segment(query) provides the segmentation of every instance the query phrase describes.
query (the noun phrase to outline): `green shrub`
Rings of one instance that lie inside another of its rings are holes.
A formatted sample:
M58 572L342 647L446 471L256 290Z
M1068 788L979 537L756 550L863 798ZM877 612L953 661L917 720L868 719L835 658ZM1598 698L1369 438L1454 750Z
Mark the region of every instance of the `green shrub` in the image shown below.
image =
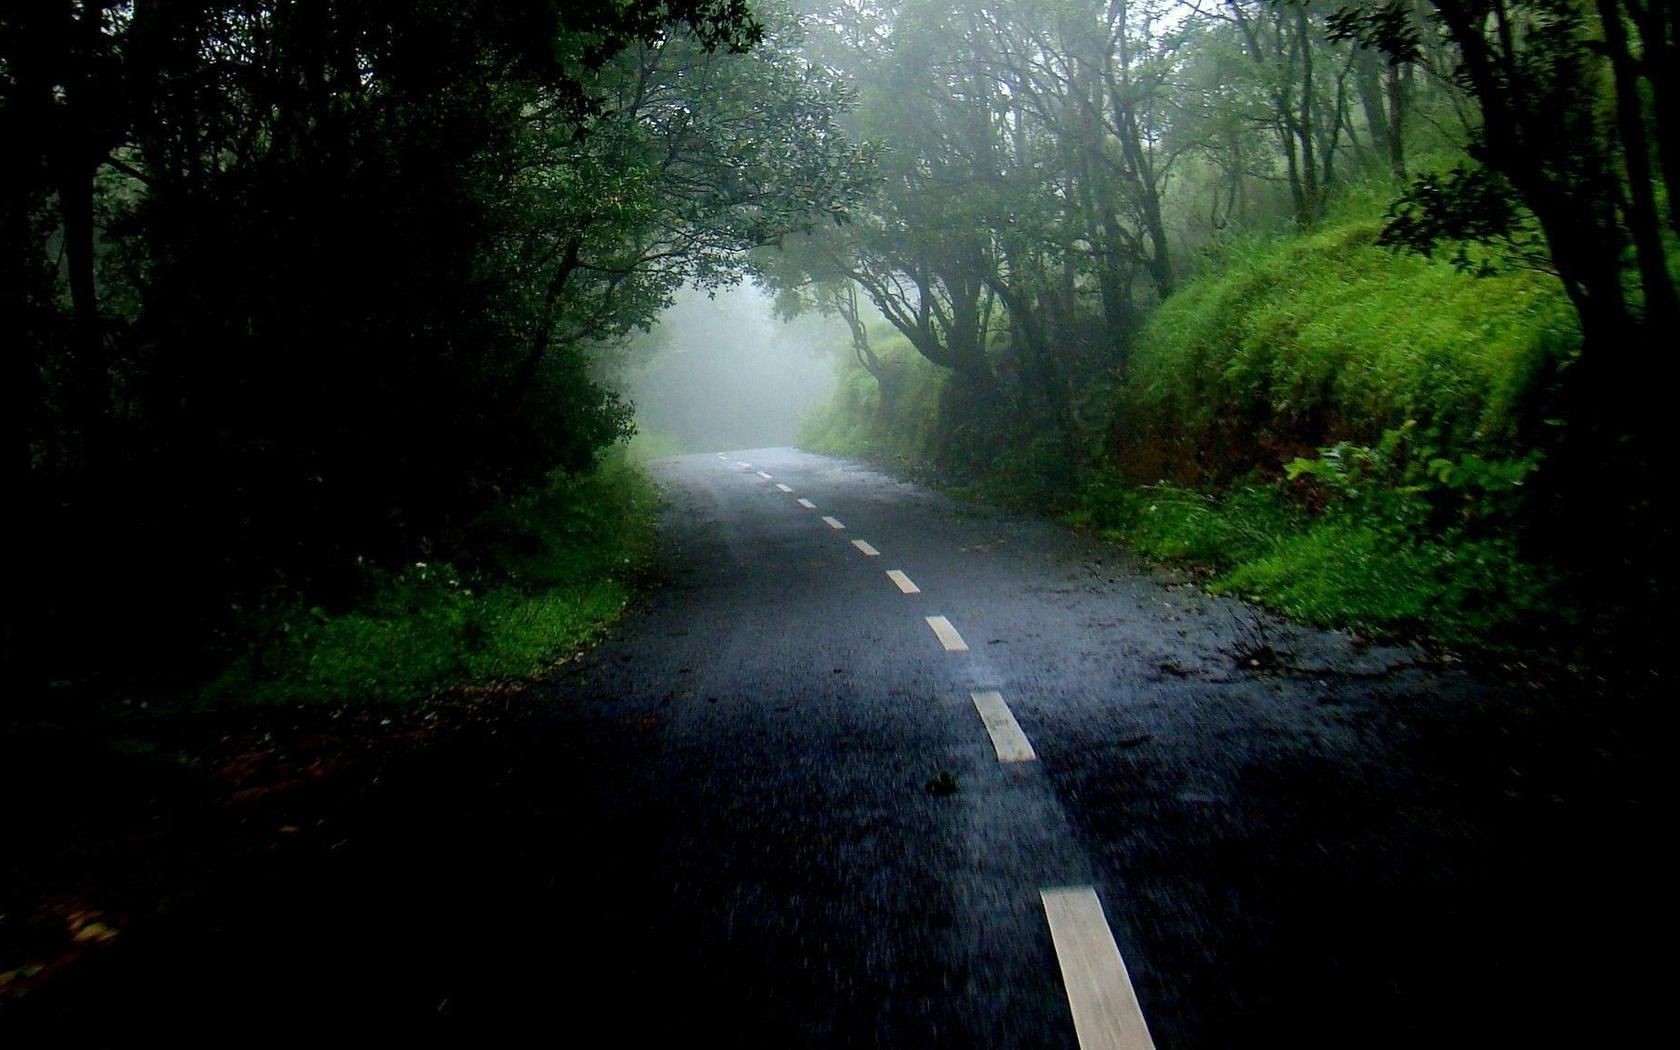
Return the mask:
M1343 517L1329 517L1285 538L1271 552L1239 566L1213 583L1214 590L1242 595L1314 624L1351 627L1379 635L1423 633L1449 644L1497 647L1501 640L1535 632L1559 618L1554 579L1542 569L1524 562L1509 543L1492 540L1445 543L1428 539L1402 540L1389 531Z
M893 412L882 413L880 385L849 351L840 356L836 388L828 403L816 407L801 421L797 441L800 447L811 451L887 462L902 466L919 467L930 461L936 435L940 400L947 374L919 355L902 335L874 334L875 354L896 381L898 396Z
M631 577L645 567L654 550L653 518L658 499L650 481L618 455L594 474L555 480L548 486L490 512L465 531L454 562L418 562L396 573L368 570L364 599L341 613L287 606L250 625L251 638L244 650L202 694L204 704L229 704L413 702L452 687L528 678L595 637L628 601Z
M1509 539L1474 537L1460 530L1437 536L1418 523L1428 520L1427 504L1387 489L1371 500L1341 502L1314 514L1288 498L1281 484L1245 484L1217 496L1165 485L1134 489L1110 472L1085 483L1076 509L1063 520L1125 545L1150 560L1206 568L1211 572L1210 589L1247 598L1313 624L1354 628L1377 636L1425 635L1449 644L1496 648L1568 623L1554 573L1524 560Z
M1523 270L1477 279L1458 273L1451 265L1376 247L1381 217L1368 207L1307 234L1229 246L1205 275L1187 283L1154 313L1141 334L1115 413L1112 458L1134 484L1166 479L1199 486L1221 486L1256 468L1273 477L1292 457L1341 441L1370 443L1409 420L1431 435L1441 456L1473 454L1493 458L1512 454L1522 443L1525 405L1548 367L1572 351L1577 340L1571 309L1553 277Z

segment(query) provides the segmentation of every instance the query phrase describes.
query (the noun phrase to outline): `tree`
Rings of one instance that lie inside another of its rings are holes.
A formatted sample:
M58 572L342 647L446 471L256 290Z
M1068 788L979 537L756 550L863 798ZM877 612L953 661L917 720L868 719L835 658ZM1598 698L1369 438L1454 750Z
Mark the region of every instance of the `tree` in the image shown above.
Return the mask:
M734 252L844 212L861 176L836 122L848 96L800 59L785 16L752 14L744 0L644 0L583 3L324 0L149 4L56 0L0 13L0 134L4 134L0 303L18 412L7 412L13 490L24 493L42 577L9 592L5 659L51 661L47 639L98 635L98 620L158 627L111 639L113 666L132 656L168 665L241 608L286 592L332 603L355 588L360 565L421 557L479 508L556 470L582 470L629 426L629 407L595 377L602 347L654 314L677 282L739 279Z
M1658 598L1672 587L1672 573L1652 574L1648 566L1664 564L1673 531L1665 478L1671 443L1660 409L1668 352L1680 306L1662 228L1675 229L1677 124L1674 94L1675 26L1666 5L1629 0L1431 0L1440 31L1456 53L1459 79L1478 110L1469 152L1476 166L1421 176L1397 204L1386 235L1389 242L1428 252L1447 242L1515 243L1525 251L1538 232L1538 256L1560 279L1580 318L1583 346L1560 378L1556 414L1565 422L1548 467L1558 546L1592 566L1591 576L1623 592L1645 588ZM1596 497L1607 489L1633 498L1632 514L1605 521ZM1394 54L1406 46L1406 39L1367 19L1364 28ZM1658 161L1667 203L1658 202Z

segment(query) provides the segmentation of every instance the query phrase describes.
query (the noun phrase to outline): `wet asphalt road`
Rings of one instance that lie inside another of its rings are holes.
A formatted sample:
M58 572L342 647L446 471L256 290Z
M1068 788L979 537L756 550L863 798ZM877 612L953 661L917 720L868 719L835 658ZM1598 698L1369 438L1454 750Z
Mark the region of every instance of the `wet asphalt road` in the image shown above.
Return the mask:
M1553 695L1478 681L1399 649L1284 624L1131 564L1120 552L1035 520L966 505L842 461L785 450L753 450L655 463L667 497L665 581L608 641L551 682L528 725L486 731L392 772L328 863L300 862L197 911L166 943L133 948L73 1000L106 1004L125 1031L157 1030L185 1042L369 1024L461 1043L520 1030L537 1042L584 1046L1067 1047L1078 1045L1039 890L1069 884L1095 888L1158 1047L1630 1046L1657 998L1656 969L1644 958L1658 924L1651 804L1624 736ZM1040 760L1001 764L969 694L1001 692ZM947 615L971 648L947 653L923 618ZM902 569L922 591L903 595L885 570ZM1262 644L1281 654L1275 665L1246 658Z

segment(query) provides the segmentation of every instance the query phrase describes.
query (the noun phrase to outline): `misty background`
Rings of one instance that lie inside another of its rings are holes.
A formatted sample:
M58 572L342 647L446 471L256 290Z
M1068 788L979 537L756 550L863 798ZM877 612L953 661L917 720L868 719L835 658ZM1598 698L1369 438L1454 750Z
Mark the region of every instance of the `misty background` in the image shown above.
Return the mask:
M637 341L635 361L623 379L623 387L635 404L638 432L656 446L683 453L795 444L799 421L813 405L830 397L836 380L837 355L846 338L845 327L833 319L809 314L784 323L773 315L773 299L756 286L742 285L718 289L715 294L686 287L647 335Z

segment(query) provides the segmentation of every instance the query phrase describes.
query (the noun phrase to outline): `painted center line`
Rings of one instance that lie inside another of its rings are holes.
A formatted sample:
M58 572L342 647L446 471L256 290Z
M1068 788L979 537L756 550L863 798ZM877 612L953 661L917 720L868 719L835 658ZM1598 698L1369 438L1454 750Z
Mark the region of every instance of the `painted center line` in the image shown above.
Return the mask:
M804 498L800 498L797 502L803 507L807 509L816 509L816 505L808 499Z
M837 519L831 516L823 516L822 520L833 529L837 530L841 530L845 529L845 525Z
M1153 1050L1154 1046L1124 964L1096 894L1090 886L1042 888L1041 895L1067 994L1080 1050Z
M994 746L998 759L1002 763L1034 761L1038 756L999 692L995 691L972 692L971 697Z
M781 483L777 483L775 487L779 490L785 493L792 493L794 490L788 485Z
M867 542L860 539L853 539L850 543L863 554L870 557L878 557L880 552Z
M721 453L717 453L717 457L721 460L727 460L728 458L726 454L719 452Z
M901 569L888 570L886 574L899 589L906 595L920 594L921 590Z
M742 469L752 469L752 465L749 463L741 461L736 461L737 466Z
M772 475L761 470L757 472L760 477L764 479L768 480L772 479Z
M936 635L946 651L953 652L967 652L969 648L955 628L945 616L927 616L926 621Z

